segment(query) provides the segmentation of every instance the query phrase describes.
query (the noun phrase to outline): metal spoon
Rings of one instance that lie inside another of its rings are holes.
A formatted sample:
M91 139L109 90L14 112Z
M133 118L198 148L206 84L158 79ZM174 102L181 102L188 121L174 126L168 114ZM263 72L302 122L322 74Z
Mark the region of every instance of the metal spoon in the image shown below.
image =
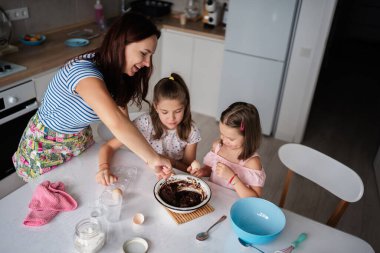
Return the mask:
M196 236L196 239L201 241L206 240L209 236L208 231L212 228L217 224L226 219L226 215L224 215L217 221L205 232L198 233Z
M250 247L254 248L260 252L263 253L265 252L261 250L253 245L253 244L246 242L240 238L238 238L239 242L244 246L246 247Z

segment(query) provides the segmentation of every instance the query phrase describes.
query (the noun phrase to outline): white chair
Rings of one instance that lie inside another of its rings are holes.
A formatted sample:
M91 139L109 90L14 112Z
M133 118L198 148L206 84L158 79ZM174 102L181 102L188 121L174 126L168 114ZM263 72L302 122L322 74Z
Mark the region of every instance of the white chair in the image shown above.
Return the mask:
M349 203L355 202L361 199L364 191L363 182L356 172L341 163L326 155L309 147L299 144L283 144L278 151L279 158L284 165L288 168L288 172L285 181L284 187L282 192L279 206L284 208L284 205L293 173L300 175L317 184L341 199L336 208L328 220L327 225L334 227L336 226L347 207Z

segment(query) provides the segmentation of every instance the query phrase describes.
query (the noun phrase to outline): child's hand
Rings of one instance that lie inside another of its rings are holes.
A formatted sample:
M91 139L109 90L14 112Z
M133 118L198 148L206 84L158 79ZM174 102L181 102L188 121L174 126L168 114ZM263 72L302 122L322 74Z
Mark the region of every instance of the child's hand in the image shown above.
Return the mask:
M190 166L188 166L186 170L186 171L192 175L196 170L194 169Z
M119 179L114 175L113 175L109 169L103 169L99 171L98 171L96 175L96 182L102 185L107 186L112 184L116 182Z
M216 175L226 180L229 180L234 174L234 172L226 165L220 162L218 162L216 168L215 173L216 171Z
M211 172L211 171L210 167L205 166L205 167L199 169L195 171L190 173L190 174L199 178L204 177L210 176Z
M201 168L201 164L196 160L194 160L186 170L188 172L192 175Z

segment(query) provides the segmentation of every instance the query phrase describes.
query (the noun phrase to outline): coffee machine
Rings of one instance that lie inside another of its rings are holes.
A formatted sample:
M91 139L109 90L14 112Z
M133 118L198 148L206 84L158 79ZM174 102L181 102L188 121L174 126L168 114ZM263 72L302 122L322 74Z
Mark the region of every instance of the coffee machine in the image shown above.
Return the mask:
M218 25L220 20L221 10L220 6L217 0L205 0L205 11L203 20L205 28L213 28Z

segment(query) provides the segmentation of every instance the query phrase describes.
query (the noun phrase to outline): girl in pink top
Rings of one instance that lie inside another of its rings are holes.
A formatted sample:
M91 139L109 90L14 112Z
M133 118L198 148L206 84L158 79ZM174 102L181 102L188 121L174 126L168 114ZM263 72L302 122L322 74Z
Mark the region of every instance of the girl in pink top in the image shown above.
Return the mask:
M240 197L260 197L262 194L262 189L265 183L266 175L261 163L259 155L256 152L259 147L261 139L261 128L259 115L255 106L251 104L243 102L236 102L229 106L226 110L222 112L219 125L220 133L220 139L214 143L211 150L204 158L204 167L197 170L188 166L188 172L195 176L199 177L210 176L210 181L231 189L235 190Z

